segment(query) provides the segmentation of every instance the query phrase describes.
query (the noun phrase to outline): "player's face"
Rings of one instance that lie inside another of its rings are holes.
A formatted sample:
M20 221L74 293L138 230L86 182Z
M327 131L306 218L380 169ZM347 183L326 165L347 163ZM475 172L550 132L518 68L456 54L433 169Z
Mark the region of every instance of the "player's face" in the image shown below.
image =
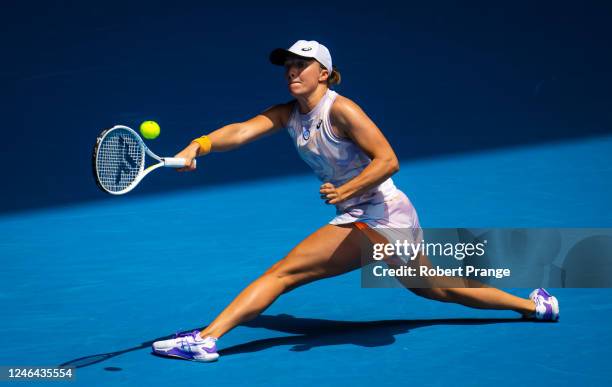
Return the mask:
M285 62L285 76L288 83L288 88L290 93L295 96L308 94L314 91L318 86L320 75L320 67L317 61L313 59L293 58L288 58Z

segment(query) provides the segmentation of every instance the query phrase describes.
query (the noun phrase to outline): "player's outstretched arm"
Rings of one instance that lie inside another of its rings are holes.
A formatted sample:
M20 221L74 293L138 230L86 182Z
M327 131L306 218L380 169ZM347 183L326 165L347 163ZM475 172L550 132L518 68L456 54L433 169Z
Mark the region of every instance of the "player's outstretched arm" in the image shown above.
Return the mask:
M226 125L206 135L194 140L174 157L181 157L186 159L187 167L179 169L179 171L194 170L193 161L196 157L213 152L222 152L231 150L285 127L291 113L292 103L289 103L276 105L268 109L247 121Z

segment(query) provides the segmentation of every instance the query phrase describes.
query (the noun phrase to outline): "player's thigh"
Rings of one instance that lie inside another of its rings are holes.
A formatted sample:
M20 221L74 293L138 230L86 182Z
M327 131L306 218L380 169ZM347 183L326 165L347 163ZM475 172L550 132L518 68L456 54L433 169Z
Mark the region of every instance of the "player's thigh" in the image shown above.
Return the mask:
M342 274L361 267L361 253L360 246L364 241L363 236L358 229L351 225L325 225L307 237L291 250L286 257L271 267L268 271L282 277L291 276L298 282L305 281Z

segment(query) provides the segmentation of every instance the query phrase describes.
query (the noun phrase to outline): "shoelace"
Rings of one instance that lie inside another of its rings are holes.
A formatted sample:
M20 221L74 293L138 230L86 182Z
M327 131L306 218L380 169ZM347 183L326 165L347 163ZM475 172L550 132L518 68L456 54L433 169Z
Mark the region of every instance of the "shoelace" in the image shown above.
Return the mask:
M179 342L182 350L188 352L193 353L192 346L189 342L187 338L192 337L195 343L197 337L201 331L197 330L192 330L194 331L180 332L175 333L175 338L184 338ZM213 341L213 346L215 342L216 344L217 339L209 336L208 339ZM203 348L208 352L212 349L205 347Z
M198 329L192 331L182 332L178 332L175 334L175 338L181 338L180 342L179 342L181 350L185 351L186 352L193 353L193 351L189 342L187 338L191 336L195 342L196 337L199 333Z

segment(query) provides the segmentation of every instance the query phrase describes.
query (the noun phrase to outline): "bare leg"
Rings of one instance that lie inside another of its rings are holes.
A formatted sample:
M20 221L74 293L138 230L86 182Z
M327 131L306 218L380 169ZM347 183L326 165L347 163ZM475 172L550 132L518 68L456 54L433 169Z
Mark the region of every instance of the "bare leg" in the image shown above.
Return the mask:
M515 296L496 288L423 288L419 289L409 289L414 293L421 296L439 301L456 303L474 308L483 309L512 310L517 312L525 316L535 312L535 305L533 301Z
M360 232L352 226L338 226L326 225L309 236L299 244L283 259L275 264L240 293L215 319L212 323L201 332L202 337L210 336L218 338L239 324L254 318L260 314L282 294L302 285L322 278L334 276L348 272L360 267Z
M456 303L474 308L482 309L513 310L525 316L529 315L535 312L535 303L529 299L521 298L508 293L499 289L480 285L473 281L468 287L454 287L457 286L467 286L465 279L456 279L447 277L436 280L434 279L431 286L427 288L421 281L421 287L414 289L415 281L412 279L406 279L400 280L404 286L416 294L423 297L443 302ZM363 224L356 225L361 230L371 243L388 243L389 241L383 236L377 232ZM427 257L420 254L414 262L418 265L431 265ZM441 287L435 285L435 281L446 286ZM391 262L389 266L395 266Z
M383 238L378 233L351 226L339 226L325 225L301 242L283 259L275 264L240 293L215 319L212 323L201 332L202 337L210 336L219 338L239 324L254 318L261 313L281 295L297 287L316 280L342 274L361 267L361 249L364 231L370 242L377 242L376 238ZM474 308L510 310L526 315L535 311L535 305L531 300L520 298L495 288L408 288L415 294L439 301L457 303Z

